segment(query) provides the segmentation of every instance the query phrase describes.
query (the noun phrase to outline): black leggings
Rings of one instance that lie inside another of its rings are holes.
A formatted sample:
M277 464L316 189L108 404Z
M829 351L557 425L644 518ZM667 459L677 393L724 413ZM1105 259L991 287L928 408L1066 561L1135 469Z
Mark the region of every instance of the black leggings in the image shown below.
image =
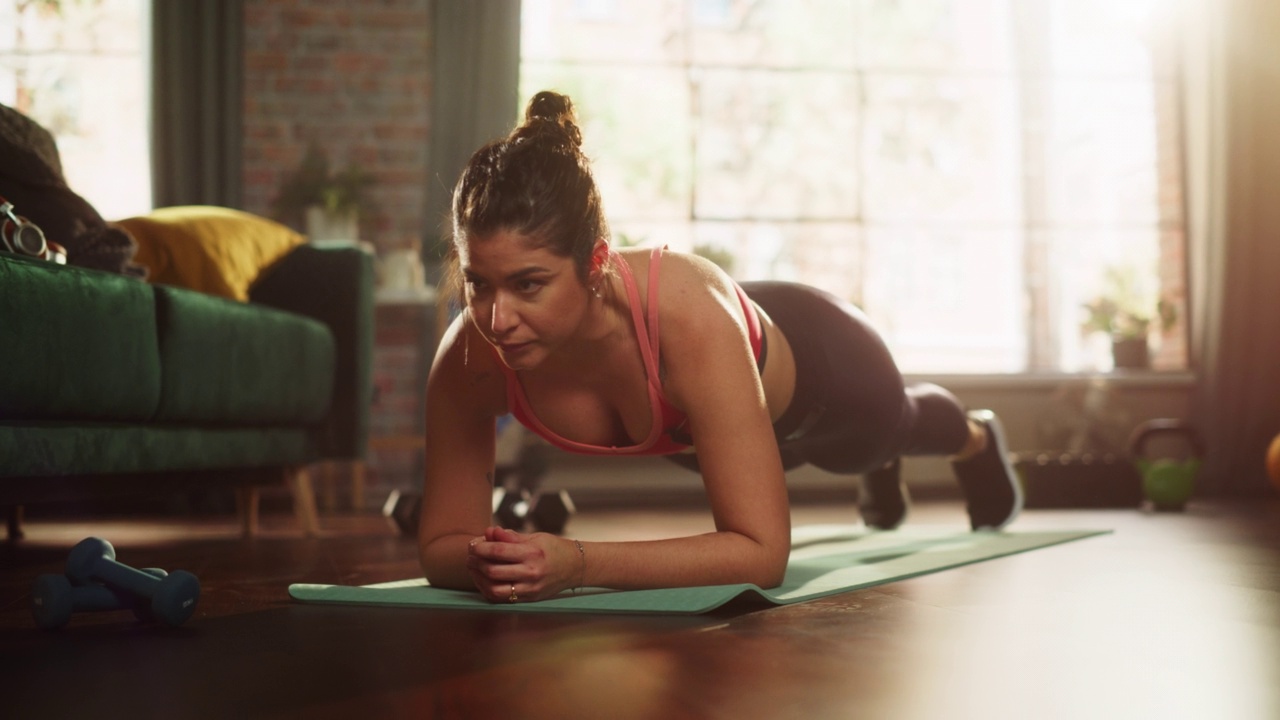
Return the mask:
M794 283L762 281L740 283L747 295L773 319L791 345L796 363L796 390L791 404L774 425L785 469L790 469L806 462L833 473L866 473L904 455L952 455L961 450L969 439L965 408L949 391L930 383L907 387L886 345L858 308L824 291ZM694 456L678 455L669 457L684 466L694 466Z

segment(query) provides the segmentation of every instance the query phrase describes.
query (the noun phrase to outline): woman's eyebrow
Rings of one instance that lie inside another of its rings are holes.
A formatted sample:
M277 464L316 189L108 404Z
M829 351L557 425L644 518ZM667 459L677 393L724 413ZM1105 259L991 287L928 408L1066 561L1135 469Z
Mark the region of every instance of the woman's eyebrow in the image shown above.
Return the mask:
M532 275L553 273L552 269L539 266L530 266L511 273L506 277L506 281L511 281L521 279ZM483 279L483 276L469 268L463 268L462 271L465 276Z
M532 275L543 274L548 274L552 272L549 268L545 268L540 266L531 266L509 274L507 280L509 281L521 279Z

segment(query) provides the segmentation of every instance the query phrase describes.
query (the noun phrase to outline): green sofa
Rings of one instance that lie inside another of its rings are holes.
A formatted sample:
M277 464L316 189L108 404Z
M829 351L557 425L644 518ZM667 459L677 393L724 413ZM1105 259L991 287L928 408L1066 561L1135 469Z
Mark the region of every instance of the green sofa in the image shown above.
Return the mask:
M296 470L316 461L361 458L365 451L371 393L373 258L358 248L300 245L260 274L245 303L92 269L59 265L0 252L0 506L9 506L11 537L22 505L132 493L162 493L218 485L247 489L246 530L256 521L256 486L296 476Z

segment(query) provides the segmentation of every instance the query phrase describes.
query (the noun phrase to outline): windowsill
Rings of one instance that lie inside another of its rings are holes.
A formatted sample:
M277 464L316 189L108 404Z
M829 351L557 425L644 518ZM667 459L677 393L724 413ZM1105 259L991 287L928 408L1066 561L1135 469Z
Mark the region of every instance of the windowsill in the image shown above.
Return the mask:
M1106 384L1120 387L1185 389L1196 385L1196 374L1189 370L1166 371L1162 370L1121 370L1112 372L1072 373L1044 372L997 374L908 374L904 376L908 384L924 382L934 383L950 389L1016 390L1056 389L1066 385Z

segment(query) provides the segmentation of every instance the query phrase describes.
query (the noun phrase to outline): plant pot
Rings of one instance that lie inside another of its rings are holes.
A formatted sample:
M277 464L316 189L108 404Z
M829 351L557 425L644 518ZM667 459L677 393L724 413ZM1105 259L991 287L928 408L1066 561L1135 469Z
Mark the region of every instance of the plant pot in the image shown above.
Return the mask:
M307 234L309 242L341 241L354 243L359 240L358 219L358 214L354 212L343 214L336 214L328 212L319 206L311 206L306 209L305 218Z
M1112 343L1113 364L1116 369L1144 369L1150 366L1149 348L1146 338L1113 338Z

